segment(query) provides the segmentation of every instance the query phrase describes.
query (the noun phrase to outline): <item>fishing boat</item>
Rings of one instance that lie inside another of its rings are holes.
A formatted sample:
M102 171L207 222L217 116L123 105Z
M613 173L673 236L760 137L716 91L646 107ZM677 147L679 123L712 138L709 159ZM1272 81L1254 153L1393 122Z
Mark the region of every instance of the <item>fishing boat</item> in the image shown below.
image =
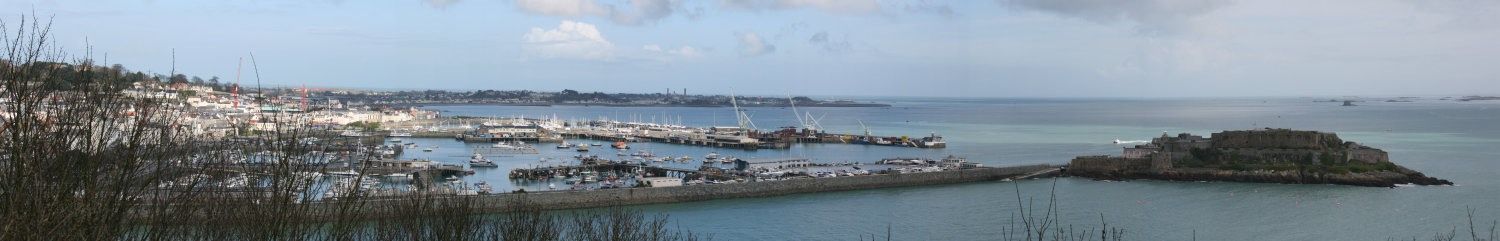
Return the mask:
M481 180L474 184L474 185L477 191L481 192L482 193L489 193L491 192L493 187L482 180Z
M719 154L718 154L715 152L711 152L711 153L705 156L704 158L708 160L714 160L719 158Z
M576 151L581 152L588 152L589 150L589 148L587 147L581 147L576 150Z
M571 146L565 139L562 143L555 147L558 149L566 149L571 147Z
M389 139L389 142L393 142L398 143L402 142L404 140L401 138L393 138Z
M611 146L617 149L629 149L629 146L624 142L616 142L616 143Z
M483 157L484 156L476 151L469 161L471 167L498 167L498 165L487 159Z

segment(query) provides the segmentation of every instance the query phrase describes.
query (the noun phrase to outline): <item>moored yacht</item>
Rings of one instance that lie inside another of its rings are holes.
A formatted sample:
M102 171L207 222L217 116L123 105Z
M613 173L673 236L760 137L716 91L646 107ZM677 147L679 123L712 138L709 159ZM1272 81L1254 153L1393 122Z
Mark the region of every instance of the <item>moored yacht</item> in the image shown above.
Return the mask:
M469 161L470 167L497 167L498 165L487 159L483 157L484 156L476 151Z

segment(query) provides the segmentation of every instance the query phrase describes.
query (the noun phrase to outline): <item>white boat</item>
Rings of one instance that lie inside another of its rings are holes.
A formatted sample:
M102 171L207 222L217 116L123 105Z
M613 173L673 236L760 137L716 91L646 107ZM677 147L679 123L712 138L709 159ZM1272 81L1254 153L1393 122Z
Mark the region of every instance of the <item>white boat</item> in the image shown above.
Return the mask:
M925 148L946 148L946 143L942 137L934 133L928 137L919 138L921 139L916 143L918 147ZM1120 143L1118 139L1115 143Z
M562 143L555 147L558 149L566 149L571 147L571 146L565 139Z
M498 167L498 165L489 160L484 158L482 154L476 152L469 161L470 167Z
M488 193L492 191L492 186L486 183L486 182L482 180L474 184L476 190L480 192L481 193Z
M391 142L396 142L398 143L403 141L403 139L401 138L392 138L388 140Z
M432 152L433 150L433 148L431 147L429 147L422 150L425 152Z
M341 133L342 136L350 137L354 137L365 136L361 132L354 130L346 130Z
M711 160L718 159L720 155L715 152L711 152L711 153L705 156L704 158L708 160Z
M1116 139L1112 142L1115 144L1119 144L1123 142L1119 139Z
M409 178L410 176L409 174L403 173L394 173L386 175L387 177L396 178Z
M338 171L330 172L326 173L329 175L340 176L358 176L359 174L358 172L351 170L348 170L344 171Z
M394 137L411 137L412 135L411 133L402 131L393 131L387 136Z

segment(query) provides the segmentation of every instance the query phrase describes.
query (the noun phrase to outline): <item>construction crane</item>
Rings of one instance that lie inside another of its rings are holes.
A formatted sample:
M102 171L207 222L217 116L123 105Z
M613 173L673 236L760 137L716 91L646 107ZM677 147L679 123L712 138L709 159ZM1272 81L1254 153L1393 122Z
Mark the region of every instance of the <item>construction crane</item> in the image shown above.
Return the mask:
M739 127L743 131L750 131L748 130L758 129L751 120L749 115L739 108L737 104L737 100L734 93L733 89L731 87L731 102L734 109Z
M787 97L792 108L793 114L798 118L799 124L803 129L811 130L815 132L823 129L819 122L819 118L814 118L810 112L798 112L795 103L795 99L787 92ZM802 116L806 114L806 117ZM826 117L826 113L824 116Z
M859 124L860 124L864 131L864 136L867 138L872 137L870 129L861 121L863 120L858 120Z

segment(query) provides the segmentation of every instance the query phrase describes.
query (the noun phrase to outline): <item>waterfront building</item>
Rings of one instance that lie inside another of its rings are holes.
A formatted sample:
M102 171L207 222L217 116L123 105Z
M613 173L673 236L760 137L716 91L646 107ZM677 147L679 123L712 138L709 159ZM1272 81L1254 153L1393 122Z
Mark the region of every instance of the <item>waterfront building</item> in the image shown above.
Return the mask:
M734 169L739 171L756 170L765 170L770 171L788 169L806 168L810 163L807 158L788 157L790 158L743 159L734 161Z

